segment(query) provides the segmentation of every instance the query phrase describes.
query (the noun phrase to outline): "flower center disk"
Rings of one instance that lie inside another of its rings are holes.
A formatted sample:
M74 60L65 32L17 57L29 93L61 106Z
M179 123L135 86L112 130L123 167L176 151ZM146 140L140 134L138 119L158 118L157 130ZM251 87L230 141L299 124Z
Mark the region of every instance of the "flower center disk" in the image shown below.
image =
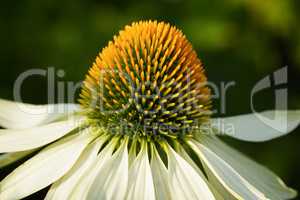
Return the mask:
M87 111L87 115L91 122L101 126L109 128L110 132L115 133L130 134L151 137L159 137L170 136L175 137L184 136L188 133L191 133L193 128L198 126L205 122L209 118L210 112L210 91L206 84L207 81L202 64L192 46L181 31L170 25L162 22L150 21L134 23L130 26L126 26L124 30L120 31L118 36L115 36L113 42L109 42L108 46L103 49L90 69L83 86L80 97L80 103Z

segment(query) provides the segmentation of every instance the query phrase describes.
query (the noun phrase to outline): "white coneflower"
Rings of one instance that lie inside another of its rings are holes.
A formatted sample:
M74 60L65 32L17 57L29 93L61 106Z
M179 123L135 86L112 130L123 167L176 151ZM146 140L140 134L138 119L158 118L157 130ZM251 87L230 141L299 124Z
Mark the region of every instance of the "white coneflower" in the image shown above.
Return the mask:
M0 100L0 125L5 128L0 131L0 169L28 155L34 155L0 182L0 200L22 199L50 185L52 185L45 199L79 199L127 199L131 200L154 199L204 200L221 199L289 199L296 196L296 192L286 186L275 174L236 151L217 138L219 133L226 134L222 128L214 125L217 119L210 119L210 91L206 85L206 77L201 63L191 45L180 31L166 23L147 21L126 26L100 54L87 75L80 97L80 106L67 104L38 106ZM270 128L252 114L222 119L222 123L231 123L235 129L235 134L230 136L240 139L251 141L261 141L268 140L286 133ZM292 116L291 123L300 116L298 111L288 111ZM282 111L268 111L267 114L278 113ZM275 127L280 126L283 121L279 120ZM206 134L209 129L215 134ZM67 112L61 113L62 107ZM212 125L204 128L204 124Z

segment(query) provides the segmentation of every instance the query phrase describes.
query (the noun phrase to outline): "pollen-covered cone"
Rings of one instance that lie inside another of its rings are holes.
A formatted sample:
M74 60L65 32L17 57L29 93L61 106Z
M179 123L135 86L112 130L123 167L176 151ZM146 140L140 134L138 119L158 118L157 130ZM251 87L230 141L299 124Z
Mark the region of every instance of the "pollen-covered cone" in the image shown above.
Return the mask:
M137 200L148 199L155 200L178 199L182 200L247 199L290 199L296 197L296 192L285 185L282 180L269 170L241 154L224 143L217 137L224 135L247 141L265 141L285 134L299 125L300 111L268 111L258 114L272 116L277 116L276 127L284 126L289 127L284 131L273 128L257 118L257 113L220 119L210 119L210 91L206 84L206 78L203 67L191 45L180 30L164 22L142 21L125 27L100 53L90 70L84 83L80 97L80 106L72 104L44 105L34 105L0 100L0 124L4 129L0 129L0 170L21 159L22 164L6 176L0 183L0 200L22 199L50 185L50 188L45 198L49 200L120 199ZM228 124L232 125L236 131L233 135L222 128ZM281 120L287 115L287 122Z

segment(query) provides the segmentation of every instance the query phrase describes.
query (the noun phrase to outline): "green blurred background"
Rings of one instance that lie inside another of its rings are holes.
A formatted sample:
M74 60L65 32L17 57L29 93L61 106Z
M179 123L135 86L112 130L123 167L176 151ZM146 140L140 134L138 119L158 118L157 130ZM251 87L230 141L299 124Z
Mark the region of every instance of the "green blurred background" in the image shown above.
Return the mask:
M92 0L81 1L35 0L25 1L2 1L0 11L0 60L1 64L0 97L12 99L12 94L14 82L20 73L32 68L43 68L52 67L65 70L65 76L56 81L81 81L97 54L120 29L134 21L145 19L153 19L166 21L181 28L193 45L205 66L209 80L219 85L223 82L235 81L236 85L228 90L226 102L226 113L219 112L215 116L225 116L246 113L250 112L250 91L258 81L281 67L288 66L289 78L289 108L299 108L300 92L299 86L300 70L300 1L286 0L236 0L218 1L214 0L204 1L164 0L132 1L114 0L105 2ZM255 144L237 141L227 138L225 140L251 157L270 168L283 178L286 183L300 191L300 151L299 147L300 135L299 128L288 136L268 142ZM23 101L34 103L47 103L47 82L46 78L34 76L25 81L22 90ZM274 90L270 89L259 93L255 98L255 106L260 109L272 109L274 105ZM216 99L213 104L220 111L220 100ZM45 190L28 198L34 199L44 194ZM0 173L3 177L13 166ZM55 101L66 101L66 99L59 99Z

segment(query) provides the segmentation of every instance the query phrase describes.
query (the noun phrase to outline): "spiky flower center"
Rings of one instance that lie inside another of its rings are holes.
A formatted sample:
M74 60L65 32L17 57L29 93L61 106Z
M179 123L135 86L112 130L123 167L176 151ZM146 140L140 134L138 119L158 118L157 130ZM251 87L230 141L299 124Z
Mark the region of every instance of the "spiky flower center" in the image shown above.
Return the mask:
M109 42L108 46L104 48L95 61L87 76L82 89L80 102L83 107L88 110L87 114L89 119L104 127L110 128L111 133L121 133L148 136L146 137L168 136L177 137L186 135L186 133L190 133L192 128L206 121L209 116L210 98L210 91L206 85L206 77L201 63L191 45L181 31L163 22L150 21L134 23L130 26L126 26L124 30L120 31L118 36L115 36L113 42Z

